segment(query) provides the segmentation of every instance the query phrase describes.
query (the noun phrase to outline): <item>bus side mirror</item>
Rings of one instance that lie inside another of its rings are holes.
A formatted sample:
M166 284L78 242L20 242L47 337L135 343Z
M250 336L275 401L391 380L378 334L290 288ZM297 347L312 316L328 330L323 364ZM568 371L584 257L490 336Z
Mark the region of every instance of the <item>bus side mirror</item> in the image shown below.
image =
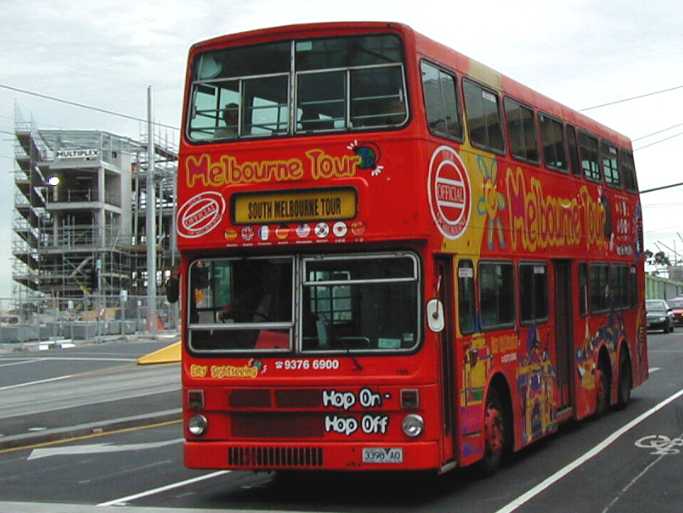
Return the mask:
M427 320L430 330L436 333L443 331L445 324L443 303L438 299L432 299L428 301L426 310L427 316Z
M170 277L166 283L166 297L168 302L172 304L177 302L179 297L179 279L176 277Z

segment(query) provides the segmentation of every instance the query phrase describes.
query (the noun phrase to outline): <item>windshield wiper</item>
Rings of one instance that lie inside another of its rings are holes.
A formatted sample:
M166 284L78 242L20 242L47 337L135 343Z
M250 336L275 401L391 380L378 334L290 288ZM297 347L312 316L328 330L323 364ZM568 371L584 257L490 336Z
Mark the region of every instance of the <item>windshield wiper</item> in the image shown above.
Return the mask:
M363 370L362 366L352 352L350 347L347 347L345 354L351 359L354 365L356 371L357 370Z

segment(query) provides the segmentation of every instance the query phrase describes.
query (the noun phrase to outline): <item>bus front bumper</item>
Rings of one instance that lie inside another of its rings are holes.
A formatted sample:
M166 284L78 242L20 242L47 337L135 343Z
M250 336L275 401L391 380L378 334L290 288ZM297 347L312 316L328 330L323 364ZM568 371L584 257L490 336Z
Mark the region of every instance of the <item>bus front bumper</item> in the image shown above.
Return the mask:
M440 465L439 447L436 441L431 441L408 443L353 443L347 442L303 443L261 443L209 442L186 441L184 445L184 459L186 467L196 469L225 469L266 471L275 470L333 470L340 471L373 470L377 471L438 469Z

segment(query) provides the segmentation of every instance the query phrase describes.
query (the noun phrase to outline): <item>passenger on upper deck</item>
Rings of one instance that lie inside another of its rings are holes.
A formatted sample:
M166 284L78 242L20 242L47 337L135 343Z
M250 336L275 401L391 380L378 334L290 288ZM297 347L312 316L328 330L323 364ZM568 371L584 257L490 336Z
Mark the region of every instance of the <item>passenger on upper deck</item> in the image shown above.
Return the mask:
M215 130L214 135L214 139L225 139L236 138L238 134L239 105L235 103L229 103L223 108L222 115L225 125L225 127L220 127Z

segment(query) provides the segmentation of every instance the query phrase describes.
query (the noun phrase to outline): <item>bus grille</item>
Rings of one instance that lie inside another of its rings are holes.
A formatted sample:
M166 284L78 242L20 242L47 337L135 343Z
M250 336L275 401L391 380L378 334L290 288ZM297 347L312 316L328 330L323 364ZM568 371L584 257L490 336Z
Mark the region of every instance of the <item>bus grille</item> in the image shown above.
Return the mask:
M308 467L323 467L323 452L322 448L316 447L230 447L228 457L228 464L232 466L255 468Z
M311 413L279 413L249 414L240 413L231 415L231 433L233 437L240 438L307 438L320 437L324 435L322 418L319 414Z

